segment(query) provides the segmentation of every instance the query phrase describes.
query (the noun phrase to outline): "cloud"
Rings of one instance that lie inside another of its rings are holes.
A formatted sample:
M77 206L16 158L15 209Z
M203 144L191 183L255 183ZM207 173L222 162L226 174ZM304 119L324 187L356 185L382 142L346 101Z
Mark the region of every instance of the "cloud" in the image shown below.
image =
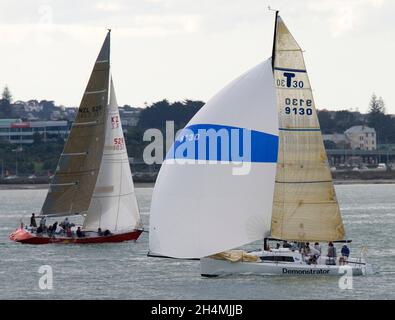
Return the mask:
M156 15L140 15L136 16L134 20L136 26L143 29L147 28L153 30L162 30L166 33L187 33L194 32L198 31L200 23L200 15Z
M95 34L97 35L105 30L104 26L75 24L71 25L63 24L50 23L50 20L46 20L46 22L42 21L38 23L28 24L18 24L0 25L0 43L10 43L17 44L21 43L27 39L34 39L41 44L49 44L52 39L58 38L60 34L89 41ZM115 26L114 29L119 37L163 37L198 32L200 24L200 16L196 15L136 15L131 21L130 26Z
M337 37L341 35L346 32L351 31L355 28L355 26L358 22L358 18L355 14L351 6L344 5L344 6L338 6L332 16L327 20L329 20L332 36Z
M109 12L118 12L122 9L121 5L117 2L113 1L101 1L97 3L96 3L95 7L97 10Z
M354 31L367 22L371 10L381 8L384 4L386 0L351 0L347 1L339 0L324 0L320 1L312 1L308 2L307 6L310 11L321 16L326 16L325 20L329 25L330 30L333 37L338 37L350 32Z

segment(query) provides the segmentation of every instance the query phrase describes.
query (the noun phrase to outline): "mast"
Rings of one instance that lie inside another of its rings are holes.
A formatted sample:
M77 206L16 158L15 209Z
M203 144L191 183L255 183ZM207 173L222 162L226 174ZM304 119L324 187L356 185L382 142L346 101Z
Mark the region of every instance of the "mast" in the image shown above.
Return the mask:
M274 73L275 57L276 44L277 28L277 23L278 15L279 11L277 9L275 12L275 19L274 34L273 38L272 55L272 67Z

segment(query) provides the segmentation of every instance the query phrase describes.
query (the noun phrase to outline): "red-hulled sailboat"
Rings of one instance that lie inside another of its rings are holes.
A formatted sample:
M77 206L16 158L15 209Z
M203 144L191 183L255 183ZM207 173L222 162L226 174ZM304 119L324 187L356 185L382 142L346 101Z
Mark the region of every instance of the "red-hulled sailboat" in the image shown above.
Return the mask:
M142 232L139 211L134 189L114 87L110 74L110 31L109 31L96 61L69 136L59 160L56 172L50 184L48 193L39 216L44 216L49 218L76 215L83 215L84 221L79 232L57 232L53 229L50 233L45 228L22 225L10 235L10 239L17 242L29 244L72 243L77 244L119 242L137 239Z

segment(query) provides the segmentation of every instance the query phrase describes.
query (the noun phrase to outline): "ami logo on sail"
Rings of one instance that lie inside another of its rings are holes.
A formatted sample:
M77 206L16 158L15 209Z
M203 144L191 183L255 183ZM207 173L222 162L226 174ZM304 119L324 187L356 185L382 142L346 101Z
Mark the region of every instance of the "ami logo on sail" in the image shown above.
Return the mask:
M188 124L177 137L172 147L167 154L165 164L196 164L201 165L226 164L236 166L240 166L245 170L233 170L233 174L240 175L250 173L252 163L276 163L278 151L278 116L276 112L276 100L272 72L270 63L261 63L232 82L211 99L205 105ZM256 113L256 117L250 117L251 109ZM237 88L239 94L235 94Z

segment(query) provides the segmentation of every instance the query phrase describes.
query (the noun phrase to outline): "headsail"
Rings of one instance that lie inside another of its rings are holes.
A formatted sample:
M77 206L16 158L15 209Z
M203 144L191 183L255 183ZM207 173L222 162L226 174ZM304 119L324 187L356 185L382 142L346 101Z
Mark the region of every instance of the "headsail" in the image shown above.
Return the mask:
M179 258L199 258L237 247L262 238L269 233L270 229L278 140L278 123L275 92L270 59L250 70L232 82L211 99L206 104L194 117L178 137L161 168L154 190L151 207L149 240L151 253ZM239 140L250 135L250 154L243 163L251 168L246 174L236 175L233 170L239 161L234 153L230 151ZM188 155L177 151L182 149L183 143L198 149ZM180 164L180 159L192 160ZM226 144L225 153L219 153ZM208 136L209 132L213 135L211 141ZM236 141L232 140L233 134L237 137Z
M108 103L109 71L110 65L110 33L109 31L96 61L69 136L62 153L53 179L50 185L48 193L42 208L42 215L76 214L84 212L88 209L99 171L104 142L106 111Z
M119 112L113 83L111 79L110 101L107 118L105 143L102 161L99 174L94 192L88 212L84 222L84 229L95 231L100 227L103 231L107 229L114 231L130 230L139 226L140 222L139 211L135 194L131 172Z
M301 49L279 16L276 20L276 30L274 46L274 75L277 94L277 100L279 119L279 148L272 221L272 237L282 239L292 240L327 241L343 239L345 235L341 216L332 181L312 93Z

